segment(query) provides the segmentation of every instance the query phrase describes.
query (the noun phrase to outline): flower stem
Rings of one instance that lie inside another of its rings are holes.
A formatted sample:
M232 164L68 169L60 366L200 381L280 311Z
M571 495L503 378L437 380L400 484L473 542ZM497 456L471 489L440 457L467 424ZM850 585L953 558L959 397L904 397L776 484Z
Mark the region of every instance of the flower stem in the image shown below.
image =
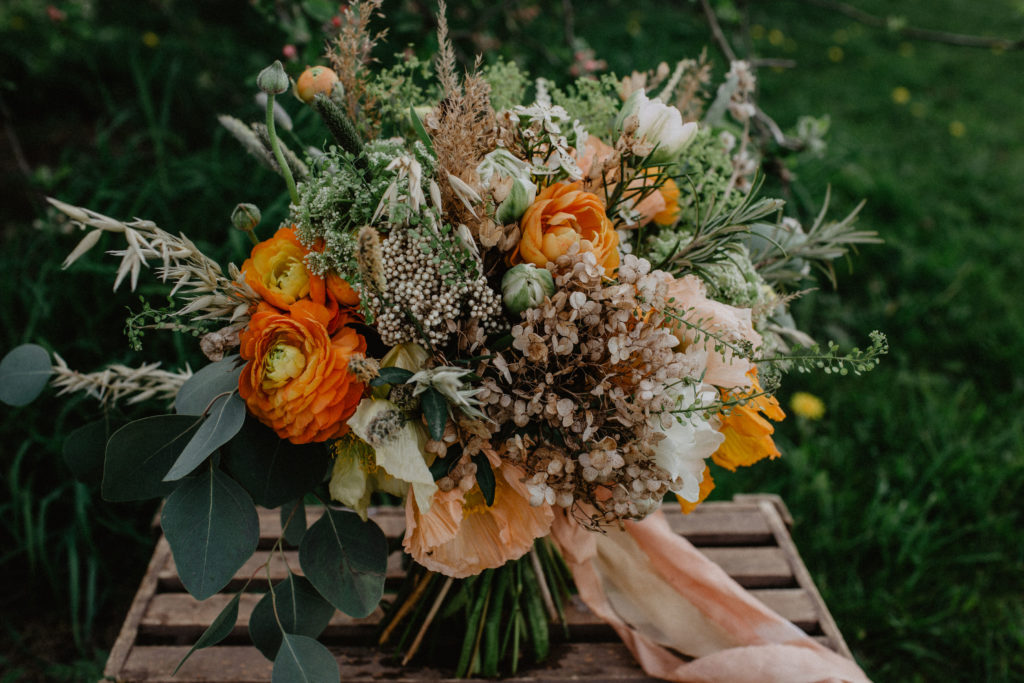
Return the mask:
M279 167L287 185L292 204L299 205L299 199L294 180L281 150L275 128L274 109L275 94L268 93L267 97L266 124L268 135L273 153Z

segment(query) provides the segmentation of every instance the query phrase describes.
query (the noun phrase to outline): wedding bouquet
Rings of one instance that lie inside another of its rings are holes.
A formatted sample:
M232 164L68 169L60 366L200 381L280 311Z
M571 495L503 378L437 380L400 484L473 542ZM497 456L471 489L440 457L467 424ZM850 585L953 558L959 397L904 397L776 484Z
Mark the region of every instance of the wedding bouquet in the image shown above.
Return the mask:
M397 636L408 661L433 622L458 622L451 664L459 675L515 670L528 642L534 658L546 656L549 615L556 617L580 565L574 535L613 536L656 512L667 496L689 512L713 490L713 467L730 471L777 455L771 423L785 417L774 395L784 371L865 372L885 353L885 337L872 332L870 348L842 356L833 344L821 349L794 322L786 307L812 277L857 243L876 241L875 233L853 228L854 216L801 226L777 199L758 196L758 150L752 141L755 77L746 63L736 61L716 89L704 57L621 78L582 79L563 89L502 62L458 72L442 9L434 78L416 58L406 58L389 69L371 69L371 22L380 0L361 0L348 9L325 66L308 67L293 83L279 62L258 75L267 119L250 125L225 115L220 121L255 158L284 178L290 197L287 221L268 229L257 206L240 203L230 219L254 244L241 266L220 267L189 240L144 220L123 222L54 200L50 203L87 233L63 264L69 266L110 232L121 240L115 289L151 266L181 304L133 317L132 338L149 326L191 333L211 363L195 373L163 371L155 364L80 374L38 346L21 346L0 365L5 402L24 405L50 381L64 391L88 391L105 403L173 400L173 412L130 422L108 436L101 423L72 438L98 440L104 456L102 494L112 502L165 497L161 521L184 586L199 600L219 592L257 548L257 505L281 509L283 534L274 549L297 544L302 572L271 588L250 625L254 641L284 675L296 668L338 681L337 664L316 638L336 609L361 618L380 606L389 546L367 514L373 504L405 506L403 548L413 562L406 585L386 608L383 641ZM319 115L331 137L306 150L291 150L276 132L287 116L278 97L290 92ZM232 630L241 591L195 646L210 646ZM307 529L306 502L321 503L323 515Z

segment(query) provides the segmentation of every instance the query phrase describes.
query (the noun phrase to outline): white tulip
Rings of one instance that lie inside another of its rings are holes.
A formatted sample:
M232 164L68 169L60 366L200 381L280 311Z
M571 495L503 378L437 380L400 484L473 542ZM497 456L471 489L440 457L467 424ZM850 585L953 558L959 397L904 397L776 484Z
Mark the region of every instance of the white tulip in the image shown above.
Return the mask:
M663 103L657 98L652 100L648 99L643 89L638 89L626 100L616 120L616 128L620 133L626 128L633 128L631 117L635 116L635 129L630 132L638 139L656 147L650 159L653 164L667 163L676 159L693 141L698 131L697 122L683 123L681 114L677 108Z

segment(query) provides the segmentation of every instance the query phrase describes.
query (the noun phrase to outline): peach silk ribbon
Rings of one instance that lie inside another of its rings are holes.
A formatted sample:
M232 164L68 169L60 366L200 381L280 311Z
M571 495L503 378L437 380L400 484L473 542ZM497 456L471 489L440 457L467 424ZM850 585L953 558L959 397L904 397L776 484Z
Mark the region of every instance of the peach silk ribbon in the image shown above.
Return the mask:
M649 676L682 683L816 683L823 681L870 682L856 663L824 647L753 597L686 539L672 531L660 510L640 522L625 522L625 530L611 528L605 533L590 532L564 514L557 514L552 534L571 570L581 599L597 616L612 626ZM677 653L694 658L688 661Z

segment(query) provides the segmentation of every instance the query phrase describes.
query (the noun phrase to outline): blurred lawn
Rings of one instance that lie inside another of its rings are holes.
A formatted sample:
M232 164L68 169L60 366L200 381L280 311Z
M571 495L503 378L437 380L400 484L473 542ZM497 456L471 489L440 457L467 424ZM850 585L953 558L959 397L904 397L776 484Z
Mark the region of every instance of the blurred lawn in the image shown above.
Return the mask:
M867 197L860 224L880 231L888 243L867 249L840 270L838 295L824 288L796 304L803 327L848 344L863 344L869 329L887 332L893 352L872 374L859 378L790 376L781 400L802 389L823 398L828 413L819 423L791 417L777 431L784 458L718 480L718 497L759 489L782 493L797 520L795 538L842 631L868 674L878 681L1015 680L1024 670L1024 506L1024 312L1015 283L1024 267L1018 193L1024 176L1024 94L1020 87L1024 54L911 42L797 0L750 4L748 17L727 10L744 5L719 1L727 33L747 23L756 55L795 60L792 70L760 70L761 106L787 129L803 114L832 116L827 156L781 159L795 182L773 187L809 216L831 184L836 217ZM85 371L111 360L163 359L167 367L200 362L189 340L148 336L143 354L130 354L120 333L126 306L138 307L137 295L110 292L112 267L97 254L61 273L59 263L77 240L50 227L40 197L46 193L119 217L142 216L188 235L224 260L238 259L245 246L226 220L236 201L254 201L279 218L284 187L249 161L215 124L217 112L252 119L260 114L250 98L255 74L301 33L285 34L252 8L236 2L55 2L56 15L32 0L10 0L0 7L0 93L5 130L0 165L3 200L0 335L3 350L28 340L45 344ZM60 454L63 435L99 415L95 403L47 397L29 407L0 412L0 566L7 588L0 600L0 680L95 680L152 549L148 526L155 505L109 505L99 500L94 486L73 482ZM500 5L475 0L451 4L452 24L462 54L502 52L544 76L566 75L574 55L564 38L568 28L619 74L696 54L706 44L720 74L727 66L710 41L697 5L663 2L578 3L568 26L558 7L535 1ZM1013 38L1024 31L1024 8L1014 0L976 2L853 0L863 11L903 16L912 25ZM433 44L430 27L414 2L386 2L394 51L412 42L422 54ZM319 40L297 43L300 54L316 55ZM160 296L151 280L142 293Z

